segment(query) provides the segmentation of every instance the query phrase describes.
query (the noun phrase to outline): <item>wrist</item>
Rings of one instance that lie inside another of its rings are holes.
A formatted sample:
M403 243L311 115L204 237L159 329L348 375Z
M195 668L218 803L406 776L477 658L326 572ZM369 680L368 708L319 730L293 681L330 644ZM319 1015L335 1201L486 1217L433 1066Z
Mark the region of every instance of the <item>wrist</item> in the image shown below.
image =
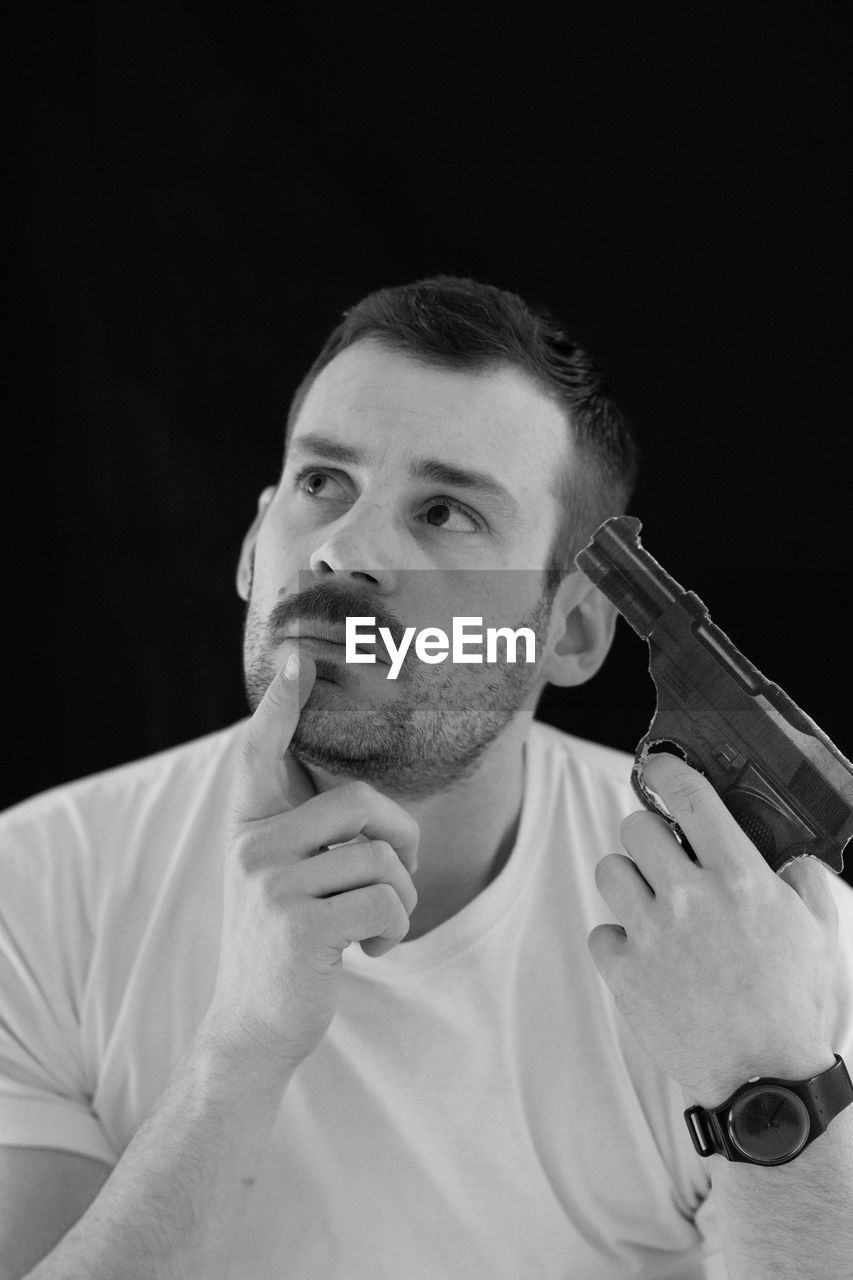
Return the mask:
M789 1163L801 1155L816 1139L821 1138L833 1120L853 1104L853 1084L845 1063L839 1055L834 1055L833 1065L801 1078L768 1076L764 1074L750 1078L738 1087L720 1104L710 1107L698 1105L687 1108L684 1117L694 1146L700 1156L722 1155L729 1162L773 1167Z
M734 1064L723 1071L711 1073L692 1086L684 1086L684 1093L692 1104L711 1109L718 1107L736 1090L749 1081L758 1077L768 1077L796 1081L810 1079L833 1066L836 1055L827 1041L818 1045L803 1047L788 1046L782 1051L757 1051L749 1060L743 1059L740 1065Z
M192 1044L192 1053L202 1067L215 1079L235 1093L245 1092L261 1099L267 1097L274 1101L279 1100L298 1064L285 1059L265 1037L245 1027L235 1027L211 1008L200 1023Z

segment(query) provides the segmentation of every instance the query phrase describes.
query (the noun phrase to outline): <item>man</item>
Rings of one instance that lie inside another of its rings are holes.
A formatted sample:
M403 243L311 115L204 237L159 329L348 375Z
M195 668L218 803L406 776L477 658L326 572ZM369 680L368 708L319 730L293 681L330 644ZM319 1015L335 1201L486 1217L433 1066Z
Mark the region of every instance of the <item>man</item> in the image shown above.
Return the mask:
M263 495L239 557L238 590L247 604L244 662L252 718L222 733L29 801L5 815L0 868L0 1276L67 1277L534 1278L694 1277L724 1274L718 1236L732 1277L847 1275L853 1156L853 1107L844 1108L795 1160L775 1168L697 1155L683 1119L686 1106L716 1107L753 1075L807 1080L853 1058L853 894L810 859L775 877L701 777L669 755L652 759L645 777L680 823L699 859L694 865L657 815L635 811L627 756L532 722L543 685L578 685L597 672L613 637L614 611L571 562L599 520L626 507L636 459L627 427L584 354L513 294L447 277L371 295L346 315L298 390L289 416L283 474ZM408 628L432 638L470 617L535 636L535 663L440 661L425 643L390 674ZM369 617L388 645L363 640L347 658L347 627Z

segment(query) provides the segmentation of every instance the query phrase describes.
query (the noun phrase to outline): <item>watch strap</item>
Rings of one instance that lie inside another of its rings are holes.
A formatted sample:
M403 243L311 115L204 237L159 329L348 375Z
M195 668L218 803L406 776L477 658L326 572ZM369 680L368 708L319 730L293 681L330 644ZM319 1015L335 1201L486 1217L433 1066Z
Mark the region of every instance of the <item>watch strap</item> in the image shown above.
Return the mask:
M810 1131L801 1151L825 1131L830 1121L853 1101L853 1082L842 1058L836 1053L833 1066L804 1081L794 1081L772 1077L755 1077L738 1088L719 1107L707 1109L697 1105L687 1109L684 1115L693 1144L699 1155L705 1157L718 1153L731 1161L750 1162L729 1140L727 1129L732 1104L747 1090L778 1087L788 1090L800 1098L808 1111L810 1122Z
M853 1084L846 1065L837 1053L834 1066L819 1074L807 1082L821 1128L820 1132L824 1131L831 1120L853 1101Z

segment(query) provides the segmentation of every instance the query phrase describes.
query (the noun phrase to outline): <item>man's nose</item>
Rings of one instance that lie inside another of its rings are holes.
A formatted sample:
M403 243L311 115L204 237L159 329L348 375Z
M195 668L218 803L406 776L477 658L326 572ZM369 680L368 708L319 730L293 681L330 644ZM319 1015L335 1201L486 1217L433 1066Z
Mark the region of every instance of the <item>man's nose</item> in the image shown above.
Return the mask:
M395 553L399 554L399 535L392 529L390 518L375 506L359 510L353 508L327 531L324 542L314 550L309 559L309 568L319 580L334 576L342 581L368 585L383 594L391 593L397 586L399 571L394 565Z

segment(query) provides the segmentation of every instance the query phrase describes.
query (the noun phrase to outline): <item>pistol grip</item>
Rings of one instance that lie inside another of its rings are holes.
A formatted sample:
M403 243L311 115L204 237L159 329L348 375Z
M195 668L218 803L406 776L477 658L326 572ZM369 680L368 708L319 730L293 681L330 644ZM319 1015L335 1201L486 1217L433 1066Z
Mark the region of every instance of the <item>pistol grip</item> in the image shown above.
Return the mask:
M837 875L843 868L842 849L838 843L824 837L795 810L786 797L756 763L748 761L735 779L727 785L715 785L729 811L773 870L778 873L793 862L806 856L816 857Z
M831 870L837 873L843 868L840 849L829 841L821 840L794 810L754 763L744 760L734 777L717 767L717 762L709 758L706 766L690 742L683 717L659 708L647 733L637 745L632 773L632 786L644 806L663 817L671 827L685 850L696 860L693 852L674 819L661 806L642 780L642 768L653 747L664 747L681 756L687 764L707 778L731 814L774 872L780 872L793 861L808 855L818 858Z

